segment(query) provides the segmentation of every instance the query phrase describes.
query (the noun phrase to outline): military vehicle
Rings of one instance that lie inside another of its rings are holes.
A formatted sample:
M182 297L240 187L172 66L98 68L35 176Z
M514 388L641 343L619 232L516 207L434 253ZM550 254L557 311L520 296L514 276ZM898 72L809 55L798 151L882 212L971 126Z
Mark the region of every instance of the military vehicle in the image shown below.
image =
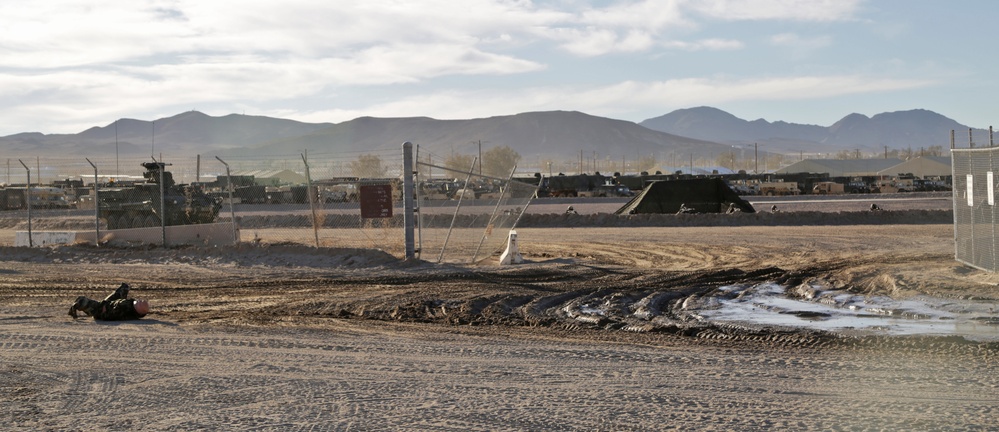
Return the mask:
M165 219L165 225L180 225L210 223L214 221L221 207L221 201L209 196L197 187L175 184L172 173L165 171L165 162L145 162L141 165L147 170L143 175L144 181L123 187L100 188L99 195L100 216L107 221L107 229L118 229L160 226ZM161 188L164 192L165 206L161 200Z

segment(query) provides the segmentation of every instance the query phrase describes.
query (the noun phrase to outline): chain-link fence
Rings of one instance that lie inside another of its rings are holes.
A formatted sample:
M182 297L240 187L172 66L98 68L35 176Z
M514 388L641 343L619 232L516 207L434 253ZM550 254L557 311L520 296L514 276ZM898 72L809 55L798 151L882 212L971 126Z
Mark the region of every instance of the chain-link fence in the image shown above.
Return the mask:
M427 154L421 155L418 149L416 156L417 185L416 190L418 213L417 223L420 258L430 262L475 263L492 258L503 251L510 233L526 210L537 193L538 185L512 179L514 168L505 178L483 174L476 160L467 169L435 165L429 161L444 159Z
M999 270L997 261L997 239L996 222L997 218L996 199L996 154L999 148L970 148L952 150L954 212L956 260L977 268L992 272Z
M401 202L402 155L400 151L379 151L364 153L326 153L318 152L268 156L224 156L180 158L160 157L132 157L61 159L54 158L8 159L4 186L0 191L0 244L15 244L14 231L93 230L103 242L115 240L111 233L134 232L142 228L190 227L209 224L229 224L227 230L238 229L238 241L262 243L298 243L315 246L380 249L401 256L403 251ZM161 237L169 245L169 236Z
M9 159L4 184L0 191L0 245L44 244L40 235L62 232L93 232L75 242L174 245L180 244L293 243L323 247L378 249L403 258L408 252L405 228L403 151L382 151L363 153L327 153L317 152L271 156L235 155L183 158L155 157ZM422 162L417 149L413 171L415 248L421 259L433 262L474 263L501 253L510 232L535 196L538 184L512 180L512 173L504 177L485 175L473 166L463 169L433 165L431 154Z

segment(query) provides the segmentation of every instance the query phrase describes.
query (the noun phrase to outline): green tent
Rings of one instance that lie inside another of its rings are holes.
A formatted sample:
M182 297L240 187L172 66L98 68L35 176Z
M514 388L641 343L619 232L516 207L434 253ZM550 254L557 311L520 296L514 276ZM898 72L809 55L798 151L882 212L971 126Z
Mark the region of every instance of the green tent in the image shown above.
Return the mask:
M640 193L618 210L614 214L673 214L681 212L681 208L686 209L682 212L699 213L724 213L735 210L748 213L755 213L755 209L730 188L726 182L718 177L707 179L694 179L655 181L648 183Z

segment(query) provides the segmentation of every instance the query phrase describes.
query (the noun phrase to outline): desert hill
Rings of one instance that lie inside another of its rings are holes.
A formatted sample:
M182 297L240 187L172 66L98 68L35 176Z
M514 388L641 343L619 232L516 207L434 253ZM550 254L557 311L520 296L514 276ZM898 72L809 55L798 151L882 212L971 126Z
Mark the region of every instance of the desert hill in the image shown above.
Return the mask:
M402 142L409 141L420 146L421 154L441 159L452 153L476 154L481 143L483 151L496 146L509 146L527 160L576 161L580 159L632 160L652 156L661 161L692 158L711 161L719 154L759 142L770 152L796 154L800 152L833 154L842 150L880 151L884 146L894 149L948 147L950 130L967 131L967 127L932 111L916 110L883 113L870 117L852 113L831 126L803 125L779 121L743 120L716 108L700 107L679 110L638 123L601 117L573 111L534 112L465 120L441 120L425 117L391 118L363 117L340 123L307 123L286 119L232 114L215 118L195 110L152 121L123 119L74 134L21 133L0 138L0 152L9 157L99 157L158 155L179 156L206 155L252 157L293 156L303 152L342 154L349 157L366 152L398 150Z
M660 157L672 152L686 156L707 157L726 150L729 146L702 140L687 138L645 128L635 123L566 111L536 112L469 120L438 120L426 117L396 118L363 117L337 124L325 123L313 124L281 119L233 114L216 118L195 111L153 121L123 119L101 127L94 127L77 134L53 134L29 133L0 137L0 151L10 155L104 156L114 155L115 149L123 155L165 154L174 155L267 156L294 155L303 152L355 154L382 150L397 151L405 140L420 145L422 152L444 157L452 152L476 154L480 143L484 150L494 146L508 146L526 158L548 157L571 160L594 157L632 160L653 155Z
M879 151L885 146L893 149L941 147L949 148L950 130L959 131L966 136L968 127L935 112L919 109L878 114L871 117L856 113L847 115L831 126L797 124L780 121L771 122L761 119L747 121L711 106L677 110L665 115L640 122L644 127L669 133L732 145L764 144L769 149L780 152L834 153L841 150ZM979 136L988 131L978 130Z

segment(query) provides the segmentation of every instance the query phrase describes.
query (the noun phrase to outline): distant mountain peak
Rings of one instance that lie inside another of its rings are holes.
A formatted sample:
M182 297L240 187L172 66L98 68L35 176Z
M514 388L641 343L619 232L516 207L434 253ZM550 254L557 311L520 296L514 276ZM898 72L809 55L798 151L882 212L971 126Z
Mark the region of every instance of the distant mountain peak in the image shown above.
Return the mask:
M883 113L870 117L857 113L851 113L828 127L788 123L783 121L768 122L763 119L748 121L740 119L721 110L709 107L678 109L666 115L645 120L639 124L651 129L688 137L735 145L744 145L750 143L762 144L771 151L790 153L829 153L844 149L880 149L886 146L893 148L902 148L939 146L950 130L962 129L967 131L967 127L932 111L920 109Z

